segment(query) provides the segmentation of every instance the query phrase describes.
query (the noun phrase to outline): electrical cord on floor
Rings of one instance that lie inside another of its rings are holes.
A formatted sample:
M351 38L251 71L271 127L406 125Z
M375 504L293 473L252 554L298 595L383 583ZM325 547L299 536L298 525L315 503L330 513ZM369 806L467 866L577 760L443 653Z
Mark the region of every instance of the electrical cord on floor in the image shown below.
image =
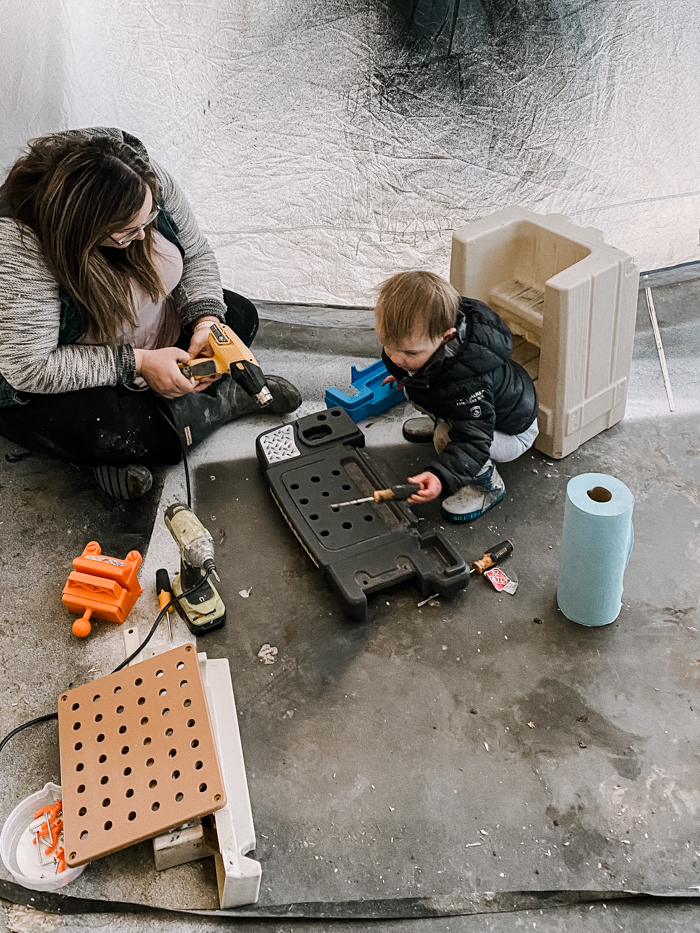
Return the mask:
M193 587L172 598L160 611L148 634L135 651L115 668L111 673L115 673L121 670L131 662L147 645L155 633L161 621L167 612L181 600L191 595L206 583L211 575L212 570L208 570L199 582ZM58 718L58 713L54 712L33 719L15 728L0 741L0 754L12 737L30 726Z

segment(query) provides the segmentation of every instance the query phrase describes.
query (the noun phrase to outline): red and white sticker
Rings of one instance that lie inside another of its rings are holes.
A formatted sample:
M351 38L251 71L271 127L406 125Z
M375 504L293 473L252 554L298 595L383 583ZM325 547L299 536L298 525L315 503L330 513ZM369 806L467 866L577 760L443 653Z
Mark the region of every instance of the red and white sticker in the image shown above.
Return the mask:
M499 568L492 568L484 572L484 576L487 577L497 591L504 591L514 596L518 586L518 582L510 578Z

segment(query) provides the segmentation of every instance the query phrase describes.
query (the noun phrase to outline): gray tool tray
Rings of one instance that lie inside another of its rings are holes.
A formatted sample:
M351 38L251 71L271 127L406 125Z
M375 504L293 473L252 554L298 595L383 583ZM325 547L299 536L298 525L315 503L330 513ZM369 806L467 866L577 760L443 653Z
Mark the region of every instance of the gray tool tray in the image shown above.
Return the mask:
M373 491L393 484L388 467L379 458L364 451L365 436L342 408L334 408L313 414L259 435L256 442L256 452L272 495L291 528L309 555L345 601L350 614L359 621L365 621L367 612L367 595L414 577L423 597L433 593L448 598L466 587L469 581L469 570L463 558L438 530L419 534L417 518L405 502L365 503L332 510L330 504L371 495Z

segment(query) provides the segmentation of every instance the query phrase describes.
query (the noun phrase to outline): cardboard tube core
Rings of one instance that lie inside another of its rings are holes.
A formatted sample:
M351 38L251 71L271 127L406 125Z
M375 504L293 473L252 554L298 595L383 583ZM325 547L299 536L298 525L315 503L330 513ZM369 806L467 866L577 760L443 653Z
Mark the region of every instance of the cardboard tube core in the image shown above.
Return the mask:
M588 497L597 502L609 502L612 498L612 493L604 487L600 486L597 486L587 491Z

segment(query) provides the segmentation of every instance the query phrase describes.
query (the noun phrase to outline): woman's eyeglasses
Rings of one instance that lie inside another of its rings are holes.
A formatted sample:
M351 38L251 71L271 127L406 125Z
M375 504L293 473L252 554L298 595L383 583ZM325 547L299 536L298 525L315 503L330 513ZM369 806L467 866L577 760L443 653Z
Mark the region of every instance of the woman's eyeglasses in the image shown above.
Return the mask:
M155 221L160 211L160 207L156 207L154 211L149 215L145 222L118 239L114 236L109 237L119 246L126 245L134 240L139 236L140 232Z

